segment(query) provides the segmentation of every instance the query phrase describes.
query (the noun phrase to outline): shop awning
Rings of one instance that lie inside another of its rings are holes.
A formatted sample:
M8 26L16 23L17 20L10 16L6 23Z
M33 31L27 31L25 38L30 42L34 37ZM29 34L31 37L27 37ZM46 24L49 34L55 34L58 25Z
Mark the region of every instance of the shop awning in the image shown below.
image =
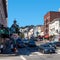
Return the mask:
M49 35L46 35L43 37L48 38L49 38Z

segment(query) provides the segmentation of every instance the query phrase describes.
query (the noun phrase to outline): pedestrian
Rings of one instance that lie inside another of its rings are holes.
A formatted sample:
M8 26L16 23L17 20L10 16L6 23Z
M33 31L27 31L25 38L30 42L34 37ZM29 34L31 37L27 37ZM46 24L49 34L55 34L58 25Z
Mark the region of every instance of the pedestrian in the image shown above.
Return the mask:
M17 47L17 43L16 43L18 38L18 34L14 33L13 35L12 33L11 39L12 41L11 46L12 50L11 48L12 51L17 52L18 51Z
M11 49L10 38L5 38L5 53L11 53Z
M3 43L1 43L0 48L0 52L3 53L3 49L4 47Z

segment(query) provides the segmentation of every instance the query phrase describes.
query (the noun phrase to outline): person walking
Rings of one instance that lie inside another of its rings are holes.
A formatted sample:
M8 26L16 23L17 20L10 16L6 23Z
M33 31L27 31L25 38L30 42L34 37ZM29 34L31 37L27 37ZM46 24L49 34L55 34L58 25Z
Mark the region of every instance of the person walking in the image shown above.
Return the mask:
M10 38L5 38L5 53L9 54L10 52L11 54L11 49Z

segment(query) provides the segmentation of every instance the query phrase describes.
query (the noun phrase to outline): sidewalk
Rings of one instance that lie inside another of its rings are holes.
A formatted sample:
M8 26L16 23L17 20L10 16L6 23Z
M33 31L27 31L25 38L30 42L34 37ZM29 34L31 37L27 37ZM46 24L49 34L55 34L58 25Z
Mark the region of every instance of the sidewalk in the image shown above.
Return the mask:
M19 54L0 54L0 57L6 57L15 56L19 56Z

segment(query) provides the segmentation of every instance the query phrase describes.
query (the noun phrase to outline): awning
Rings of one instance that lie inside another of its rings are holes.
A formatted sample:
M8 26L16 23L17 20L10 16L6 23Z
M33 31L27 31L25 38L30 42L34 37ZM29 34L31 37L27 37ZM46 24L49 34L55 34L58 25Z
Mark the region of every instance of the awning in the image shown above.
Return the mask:
M48 38L49 38L49 35L46 35L43 37Z
M40 38L45 37L43 36L37 36Z

